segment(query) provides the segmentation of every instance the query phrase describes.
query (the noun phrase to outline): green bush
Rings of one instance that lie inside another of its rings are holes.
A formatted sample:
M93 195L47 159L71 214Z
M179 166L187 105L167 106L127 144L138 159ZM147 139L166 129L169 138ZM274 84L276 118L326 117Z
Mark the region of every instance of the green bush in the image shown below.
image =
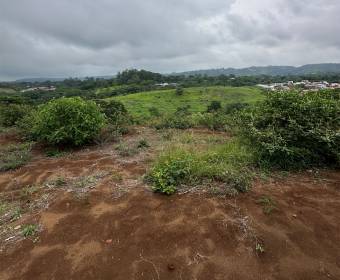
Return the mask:
M249 107L249 104L245 103L233 103L225 105L224 109L224 113L227 114L231 114L237 112L246 108Z
M230 121L230 118L226 115L222 113L197 113L199 114L194 114L192 117L193 123L194 121L195 126L201 126L206 127L212 130L219 131L224 131L228 130Z
M177 87L175 93L177 96L182 96L184 93L184 91L182 87Z
M120 135L125 134L129 131L128 127L131 123L131 118L128 113L123 103L113 100L105 101L107 100L97 100L96 102L100 107L102 112L106 117L108 124L102 132L100 136L102 138L104 138L104 142L110 139L117 139Z
M221 102L219 101L211 101L212 102L208 105L207 109L207 112L214 112L219 111L222 107Z
M178 129L187 129L193 127L193 125L194 125L190 116L188 116L180 114L172 114L174 115L169 115L165 116L158 121L155 126L157 130L158 129L167 129L171 128Z
M0 124L6 127L14 126L15 125L31 111L31 107L27 105L17 104L8 104L6 105L1 105L0 110Z
M96 135L98 134L105 123L105 117L101 112L99 107L93 101L85 101L78 97L73 98L61 98L50 102L41 106L33 117L33 126L31 130L32 135L39 141L46 142L53 145L62 144L79 146L93 140Z
M323 91L319 92L310 92L299 94L296 92L274 92L268 93L266 100L254 109L240 114L239 125L242 133L257 150L260 164L265 165L274 166L286 169L293 168L304 168L317 165L331 165L340 163L340 135L339 131L340 127L340 92L334 91Z

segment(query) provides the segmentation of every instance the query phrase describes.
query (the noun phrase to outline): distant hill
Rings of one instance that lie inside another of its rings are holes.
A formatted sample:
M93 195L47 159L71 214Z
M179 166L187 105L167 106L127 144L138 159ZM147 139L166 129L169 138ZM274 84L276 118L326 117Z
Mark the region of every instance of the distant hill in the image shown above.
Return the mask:
M36 77L38 78L25 78L16 80L13 82L19 83L23 82L30 83L36 83L34 82L40 83L48 81L55 82L59 82L69 78L63 77L65 78L62 78L40 77ZM108 75L104 76L96 76L90 78L101 79L111 79L115 76L113 75ZM76 77L81 80L84 80L88 77Z
M178 73L174 73L174 75L187 75L185 76L194 75L201 75L214 76L225 75L246 76L250 76L267 75L271 76L294 75L309 75L318 74L335 73L340 74L340 63L329 63L325 64L310 64L298 67L290 66L266 66L260 67L254 66L246 68L242 68L238 69L234 68L226 68L214 69L200 70L190 71Z

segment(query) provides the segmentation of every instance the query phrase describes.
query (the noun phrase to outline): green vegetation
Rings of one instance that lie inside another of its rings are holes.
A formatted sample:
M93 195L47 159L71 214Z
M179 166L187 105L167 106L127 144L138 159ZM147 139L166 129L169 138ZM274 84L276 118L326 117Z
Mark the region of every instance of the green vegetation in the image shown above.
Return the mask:
M13 145L15 144L0 147L0 171L5 171L15 169L22 166L30 159L31 153L31 143L23 143L25 144L21 144Z
M76 98L63 98L52 101L40 107L39 108L34 117L34 122L31 132L38 141L46 142L53 145L64 144L79 146L93 140L105 123L105 116L100 112L100 108L92 101L85 101L78 97Z
M7 104L5 105L1 105L0 108L0 124L3 126L7 127L14 126L30 112L31 108L30 106L21 104Z
M38 231L38 226L35 224L28 224L24 226L22 230L22 235L27 238L28 237L35 235Z
M150 145L146 139L143 139L139 140L139 141L137 145L137 148L142 149L149 148L150 146Z
M275 210L277 209L276 204L276 203L271 197L267 196L263 196L256 202L261 205L262 205L264 213L269 215L270 214Z
M226 104L241 103L246 103L253 104L264 99L262 92L258 88L244 87L237 88L227 87L197 87L195 88L185 88L185 94L178 96L176 94L176 90L163 90L144 92L123 96L118 96L113 99L122 102L133 117L139 120L149 119L153 117L155 109L149 109L151 108L155 108L159 114L172 114L176 112L177 108L189 105L189 112L192 113L205 112L209 104L213 101L220 101L223 108Z
M264 165L270 167L277 167L285 169L296 168L304 168L317 165L339 165L340 161L340 136L339 132L340 124L339 114L340 110L340 91L322 91L320 92L307 92L302 95L295 92L274 92L268 93L267 97L262 104L246 112L241 114L241 120L238 125L241 133L251 144L257 151L260 165Z
M172 194L182 185L202 184L206 182L216 181L224 184L226 188L231 188L241 192L245 192L250 188L251 182L251 173L249 169L252 159L252 152L238 142L234 140L221 145L212 145L202 150L197 145L181 146L177 145L169 147L157 160L147 177L147 180L152 183L155 191L167 194Z

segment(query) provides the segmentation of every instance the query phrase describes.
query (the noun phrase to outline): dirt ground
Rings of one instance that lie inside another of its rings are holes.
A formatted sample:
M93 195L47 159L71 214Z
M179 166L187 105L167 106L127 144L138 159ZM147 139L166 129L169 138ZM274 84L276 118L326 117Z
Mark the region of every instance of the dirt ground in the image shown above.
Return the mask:
M39 149L35 150L33 158L26 166L14 171L0 173L0 190L1 198L21 205L23 213L14 221L0 221L0 279L115 279L120 280L199 279L203 280L220 279L250 280L282 279L340 279L340 171L311 171L295 174L277 174L265 179L258 179L250 192L233 197L224 196L203 192L177 194L169 197L153 193L143 181L143 177L153 157L162 148L156 144L162 141L158 134L148 129L140 128L136 133L125 137L124 142L133 153L125 154L114 144L92 147L70 153L57 158L49 158ZM25 224L38 224L38 231L35 235L24 238L21 233ZM151 147L137 151L134 147L140 138L147 139ZM259 203L260 198L269 198L270 204ZM17 141L13 136L7 141ZM3 138L1 144L6 142Z

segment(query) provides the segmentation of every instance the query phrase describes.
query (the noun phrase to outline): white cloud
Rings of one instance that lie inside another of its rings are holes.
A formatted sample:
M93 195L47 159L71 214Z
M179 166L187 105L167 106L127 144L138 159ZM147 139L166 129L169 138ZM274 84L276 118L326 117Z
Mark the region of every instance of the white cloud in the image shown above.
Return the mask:
M0 79L11 79L23 77L52 76L72 76L112 74L127 67L146 68L154 71L167 72L216 67L240 67L253 65L284 64L296 65L320 62L340 62L340 37L337 32L340 4L339 0L259 0L129 0L122 1L114 0L54 0L0 0Z

